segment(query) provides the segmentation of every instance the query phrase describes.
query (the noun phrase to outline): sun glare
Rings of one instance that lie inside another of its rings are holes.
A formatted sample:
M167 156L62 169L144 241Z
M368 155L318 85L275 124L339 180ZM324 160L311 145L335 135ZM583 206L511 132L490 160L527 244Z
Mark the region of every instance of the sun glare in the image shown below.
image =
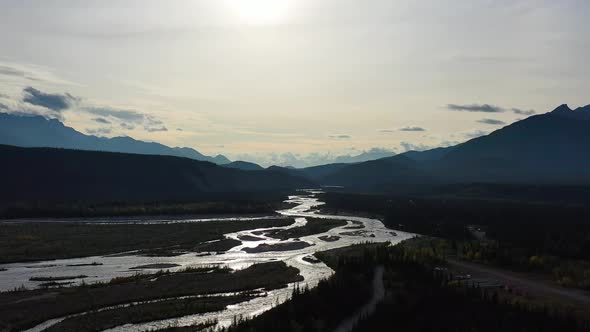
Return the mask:
M285 18L288 13L292 0L226 0L226 1L233 12L242 20L250 24L267 24L276 23Z

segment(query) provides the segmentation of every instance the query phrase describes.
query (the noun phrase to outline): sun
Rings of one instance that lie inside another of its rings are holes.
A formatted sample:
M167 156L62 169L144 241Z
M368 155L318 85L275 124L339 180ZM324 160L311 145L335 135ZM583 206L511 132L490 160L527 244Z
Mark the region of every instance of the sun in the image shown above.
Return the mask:
M287 16L292 0L226 0L229 7L240 19L249 24L268 24L277 23L284 19Z

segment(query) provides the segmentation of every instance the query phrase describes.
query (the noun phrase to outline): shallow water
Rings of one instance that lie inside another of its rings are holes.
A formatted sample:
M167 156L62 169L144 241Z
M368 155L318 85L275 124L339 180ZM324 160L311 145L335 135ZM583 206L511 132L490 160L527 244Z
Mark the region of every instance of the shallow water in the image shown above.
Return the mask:
M0 290L12 289L23 285L29 288L37 287L39 282L28 281L33 276L63 276L88 275L84 282L89 283L109 280L115 277L134 275L138 270L129 270L133 267L150 264L179 264L170 272L192 266L223 265L235 269L243 269L253 264L279 260L299 269L304 281L299 286L315 287L320 281L332 275L333 271L323 263L310 263L303 260L304 257L320 251L343 247L362 242L388 242L395 244L412 237L412 234L387 229L380 220L358 217L348 217L318 214L317 208L323 204L316 197L317 191L308 191L296 196L290 196L287 202L297 204L292 208L278 212L285 216L295 217L295 223L290 226L249 230L227 234L226 237L235 239L245 236L255 236L262 239L255 241L242 241L242 245L236 247L222 254L206 256L197 256L194 252L174 257L146 257L129 254L68 259L31 263L19 263L0 265L8 270L0 273ZM288 299L296 285L292 284L287 288L271 291L266 296L256 298L250 301L230 306L223 311L139 324L122 326L107 330L119 332L144 331L167 327L171 325L185 326L213 319L219 320L219 326L226 326L232 323L235 317L251 317L259 314ZM265 230L290 228L302 226L307 222L306 217L346 220L348 225L334 228L324 233L298 238L312 245L299 250L277 252L247 253L241 250L246 247L255 247L261 244L274 244L282 241L254 233ZM342 235L351 231L344 228L360 223L365 226L358 234ZM42 331L60 320L52 320L27 331ZM325 236L340 236L338 241L326 242L318 238ZM71 266L95 262L103 264L92 266ZM173 222L192 222L189 220L176 220ZM151 271L143 269L144 274Z

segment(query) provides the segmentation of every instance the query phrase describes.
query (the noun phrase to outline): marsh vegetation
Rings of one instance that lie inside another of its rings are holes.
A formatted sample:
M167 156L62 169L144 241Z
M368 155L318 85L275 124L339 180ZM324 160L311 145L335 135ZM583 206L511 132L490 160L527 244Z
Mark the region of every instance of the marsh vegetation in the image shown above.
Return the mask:
M209 221L190 223L152 224L106 224L78 223L51 223L47 222L29 223L0 223L0 263L32 261L104 255L135 250L141 250L138 254L152 255L159 256L174 255L190 251L198 252L227 250L239 244L239 241L223 238L224 234L247 229L269 227L286 226L292 224L295 220L288 218L278 218L274 219L232 220ZM220 241L208 243L202 242L219 240Z
M178 317L189 314L212 310L219 310L229 304L248 300L256 294L244 294L228 298L214 297L210 299L182 299L182 297L233 292L248 292L262 288L273 289L284 287L289 283L303 281L298 270L281 262L272 262L252 266L243 270L232 272L226 268L210 267L187 269L177 273L161 271L154 274L138 274L133 276L117 278L106 283L51 289L24 290L0 293L0 330L19 331L51 319L94 310L88 317L80 316L65 320L61 326L67 326L67 330L85 329L98 330L110 325L132 321L143 321L171 317ZM161 302L130 306L123 309L100 311L101 309L119 305L157 300L170 299ZM55 330L64 331L57 326Z
M347 224L347 222L343 220L326 219L314 218L306 218L307 222L304 226L297 227L285 229L273 230L264 232L265 235L276 239L285 240L293 238L300 238L306 236L318 234L326 232L334 228L343 226Z

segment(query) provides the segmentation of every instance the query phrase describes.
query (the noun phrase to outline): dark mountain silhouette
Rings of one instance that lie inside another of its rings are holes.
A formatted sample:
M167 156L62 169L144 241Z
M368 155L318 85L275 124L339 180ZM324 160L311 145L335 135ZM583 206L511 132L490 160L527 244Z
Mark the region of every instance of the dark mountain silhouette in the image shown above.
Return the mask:
M350 166L352 164L328 164L326 165L316 166L305 168L299 168L276 166L271 166L266 169L271 170L294 176L303 177L309 179L313 181L323 181L325 177L332 174L336 171L343 168Z
M265 169L261 166L257 164L249 162L239 161L235 161L223 165L223 167L238 169L248 171L258 171L263 170Z
M324 185L343 186L350 189L383 190L408 189L442 185L468 183L558 184L590 184L590 105L572 110L565 104L546 114L530 117L507 126L492 133L452 147L435 149L421 152L412 151L391 157L354 164L332 164L300 169L273 166L262 172L258 165L242 162L232 163L226 168L216 169L210 174L201 172L202 168L209 170L215 165L194 167L200 171L180 172L172 167L178 178L170 178L171 182L187 181L192 183L190 189L184 189L183 184L174 185L180 188L179 193L202 193L227 188L231 190L245 190L248 185L255 191L260 187L273 189L269 174L280 180L276 185L283 188L284 181L308 187L312 182ZM30 127L21 124L31 135L19 134L4 125L0 134L0 142L13 142L15 136L20 139L20 145L30 145L33 135L35 141L42 140L51 146L60 141L77 139L82 136L90 139L83 144L99 139L102 149L112 143L119 149L126 150L132 148L139 153L156 154L153 149L160 148L161 154L170 153L170 148L154 143L139 142L129 138L102 139L81 134L57 121L34 118L26 122ZM126 174L133 179L132 170L147 168L152 175L168 171L146 164L142 165L133 158L125 157L135 163L120 166L131 170ZM237 183L233 184L222 170L228 171L255 170L236 174L253 173L243 178L234 174ZM196 159L199 153L191 149L172 149L176 154ZM35 132L34 128L39 128L35 121L44 122L43 130ZM99 149L95 146L85 145L85 149ZM250 181L257 174L259 183ZM42 165L45 161L37 160L35 165ZM48 156L46 150L39 150L43 155ZM156 166L163 162L155 158ZM68 175L60 172L56 173L63 177ZM97 156L93 160L101 162ZM65 168L74 166L63 164ZM11 166L13 171L20 170ZM48 163L59 163L54 160Z
M362 162L394 156L396 153L390 150L383 148L373 148L357 153L359 154L351 154L335 156L328 154L316 154L300 155L288 153L289 157L284 161L277 162L274 166L288 168L300 169L317 167L318 166L333 164L349 164Z
M353 164L358 164L363 162L367 162L395 156L395 153L384 149L375 148L355 156L340 156L333 159L337 162L327 164L302 168L297 168L289 166L272 166L268 168L284 172L289 174L306 177L310 179L317 180L321 179Z
M254 171L246 171L219 166L212 163L171 156L144 155L46 148L24 148L0 145L0 159L2 163L0 175L0 182L4 190L0 191L0 200L1 204L24 203L29 204L55 202L114 202L196 200L214 194L289 190L315 186L311 181L280 172L270 170Z
M318 180L323 178L334 173L351 165L346 163L334 163L336 164L331 164L312 167L307 168L298 170L300 175L301 174L312 179Z
M377 148L373 148L373 149L363 152L357 155L349 155L339 156L334 159L333 164L345 164L356 163L374 160L395 156L394 152L384 149Z
M583 107L578 108L575 110L571 110L567 104L563 104L551 112L551 114L580 120L590 120L590 105Z
M491 179L492 181L557 183L561 182L574 183L580 181L587 182L590 178L590 116L590 107L580 108L572 112L567 105L562 105L552 112L546 114L534 116L505 127L488 135L471 140L457 146L442 159L438 166L440 175L446 175L458 180L478 180Z
M406 188L446 184L475 182L498 183L573 184L590 184L590 105L573 110L563 104L552 112L527 118L507 126L492 133L449 148L442 148L421 152L409 152L393 157L345 166L327 165L320 168L326 172L315 179L325 185L335 185L358 189L393 190L397 188ZM306 174L304 169L300 174Z
M327 185L338 185L348 187L357 185L357 183L379 183L382 185L398 185L420 181L425 175L419 169L418 162L402 155L376 160L345 167L326 176L323 179Z
M231 162L225 157L220 155L215 157L206 156L191 148L173 148L157 143L140 141L129 137L120 137L108 138L86 135L66 126L58 120L45 118L40 116L25 116L0 113L0 144L24 147L47 147L84 150L130 153L158 155L166 155L183 157L203 161L209 161L218 164L225 164Z
M441 159L454 149L454 146L450 147L438 148L424 151L408 151L400 154L407 157L413 160L420 161L433 161Z
M212 156L206 156L195 150L191 148L185 148L187 147L181 148L177 147L173 149L175 154L164 154L167 155L179 156L202 161L209 161L219 165L227 164L232 162L228 158L222 155ZM111 151L114 152L122 152L120 151Z

